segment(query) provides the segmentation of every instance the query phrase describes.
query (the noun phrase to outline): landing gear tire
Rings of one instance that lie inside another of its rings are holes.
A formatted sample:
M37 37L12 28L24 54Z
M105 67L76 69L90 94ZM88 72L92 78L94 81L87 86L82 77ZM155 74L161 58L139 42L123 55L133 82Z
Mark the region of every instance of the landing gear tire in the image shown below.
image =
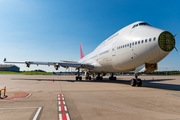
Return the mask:
M137 86L140 87L142 86L142 80L141 79L137 79Z
M82 78L80 75L80 77L76 76L76 81L80 80L81 82Z
M96 77L96 80L102 80L102 77Z
M109 80L116 80L116 77L109 77Z
M131 79L131 86L134 86L132 87L136 86L136 82L137 83L136 79Z
M85 79L87 80L91 80L91 76L86 76Z
M79 77L77 76L76 76L76 80L77 82Z

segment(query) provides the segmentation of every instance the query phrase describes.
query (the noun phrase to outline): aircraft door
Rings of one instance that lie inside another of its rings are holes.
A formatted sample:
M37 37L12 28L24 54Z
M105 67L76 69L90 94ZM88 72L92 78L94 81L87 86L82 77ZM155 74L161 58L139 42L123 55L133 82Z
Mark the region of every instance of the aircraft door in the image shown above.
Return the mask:
M138 61L137 58L138 58L138 54L137 56L136 51L137 47L136 49L137 44L136 46L137 42L133 42L131 43L130 43L131 57L131 58L134 62L135 65Z
M114 46L112 49L112 56L116 56L116 50Z

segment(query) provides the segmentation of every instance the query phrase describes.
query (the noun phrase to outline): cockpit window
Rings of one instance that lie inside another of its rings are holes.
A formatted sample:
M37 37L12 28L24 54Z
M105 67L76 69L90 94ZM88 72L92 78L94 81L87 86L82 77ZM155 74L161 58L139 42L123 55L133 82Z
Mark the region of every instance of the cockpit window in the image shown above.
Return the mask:
M138 26L146 25L151 26L147 23L145 22L141 22L143 23L136 24L131 28L134 28Z
M138 26L145 25L150 25L148 23L143 22L138 24L140 25Z

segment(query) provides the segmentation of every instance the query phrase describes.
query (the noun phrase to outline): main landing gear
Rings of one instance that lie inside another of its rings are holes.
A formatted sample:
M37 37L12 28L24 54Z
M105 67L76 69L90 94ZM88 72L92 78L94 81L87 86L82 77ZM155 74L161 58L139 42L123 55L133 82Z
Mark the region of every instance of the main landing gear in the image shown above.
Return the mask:
M78 70L78 76L76 76L76 81L80 80L81 82L82 78L80 75L80 71L79 73L80 69L79 67Z
M139 75L135 74L135 80L134 78L132 79L131 80L131 86L136 86L137 84L138 87L142 86L142 80L138 78L138 76Z
M109 80L117 80L115 79L117 78L112 76L115 74L111 73L111 77L110 75Z
M96 80L102 80L103 79L102 76L101 77L99 72L98 75L96 78Z
M91 80L91 75L90 77L89 72L87 72L86 75L85 79L87 80Z

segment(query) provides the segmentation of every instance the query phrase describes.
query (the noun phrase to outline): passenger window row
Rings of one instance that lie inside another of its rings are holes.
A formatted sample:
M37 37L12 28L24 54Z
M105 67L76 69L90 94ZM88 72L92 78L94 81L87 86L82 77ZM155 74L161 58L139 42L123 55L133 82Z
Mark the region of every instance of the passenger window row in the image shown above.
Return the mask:
M137 41L129 44L121 45L123 46L118 46L117 49L121 49L127 47L129 47L139 44L147 43L148 41L146 38L145 40ZM149 38L149 42L151 42L152 40L152 38ZM154 41L156 41L156 37L154 37L153 40Z

